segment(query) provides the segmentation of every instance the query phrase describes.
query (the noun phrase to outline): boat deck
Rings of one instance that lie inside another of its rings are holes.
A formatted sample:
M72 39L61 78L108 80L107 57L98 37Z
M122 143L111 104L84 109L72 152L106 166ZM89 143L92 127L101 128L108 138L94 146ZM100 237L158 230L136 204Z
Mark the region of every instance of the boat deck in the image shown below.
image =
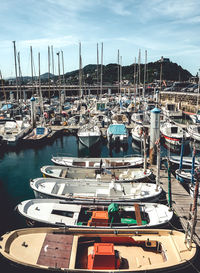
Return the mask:
M54 268L67 268L69 267L71 252L73 240L74 235L58 234L47 234L43 243L43 245L40 252L37 263L38 265L42 265Z

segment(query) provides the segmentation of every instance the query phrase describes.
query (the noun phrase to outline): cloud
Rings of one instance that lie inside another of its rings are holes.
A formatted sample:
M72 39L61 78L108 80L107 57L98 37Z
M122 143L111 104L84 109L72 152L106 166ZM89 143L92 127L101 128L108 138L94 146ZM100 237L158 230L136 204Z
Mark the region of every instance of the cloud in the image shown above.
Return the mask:
M32 46L35 48L46 48L51 45L52 45L57 48L61 48L72 45L76 45L78 44L78 40L76 37L70 36L62 36L64 37L46 38L29 40L25 40L19 41L19 46L27 48L27 47Z

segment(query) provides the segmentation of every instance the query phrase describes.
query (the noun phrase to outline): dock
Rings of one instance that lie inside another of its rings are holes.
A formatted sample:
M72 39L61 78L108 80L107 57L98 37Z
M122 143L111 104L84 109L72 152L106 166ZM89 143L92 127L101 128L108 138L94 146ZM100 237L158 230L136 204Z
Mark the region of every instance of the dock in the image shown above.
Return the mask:
M190 204L193 204L193 199L190 195L177 179L171 173L171 188L172 198L171 196L172 202L172 208L175 213L178 217L184 230L185 230L186 232L189 215L190 209ZM166 194L168 200L168 174L166 168L161 168L160 173L160 183L162 187ZM200 218L198 217L200 214L200 206L197 206L197 221L195 229L195 233L193 238L197 245L200 246ZM153 171L155 175L156 173L156 166L152 165L151 168Z

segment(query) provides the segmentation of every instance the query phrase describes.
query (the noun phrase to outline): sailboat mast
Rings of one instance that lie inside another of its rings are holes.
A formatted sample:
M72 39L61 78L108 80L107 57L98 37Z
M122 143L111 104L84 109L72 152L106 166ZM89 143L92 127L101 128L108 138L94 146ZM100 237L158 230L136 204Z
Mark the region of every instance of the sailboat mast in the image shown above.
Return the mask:
M34 94L34 84L33 71L33 59L32 46L30 46L31 60L31 69L32 83L32 97Z
M81 42L79 42L79 95L81 98L82 94L82 64L81 49Z
M41 79L40 74L41 76L40 69L40 53L38 53L38 72L39 88L39 97L41 112L42 122L44 122L44 115L43 100L41 86Z
M145 97L145 93L146 83L146 72L147 58L147 50L145 50L145 59L144 72L144 78L143 91L143 99Z
M58 91L59 95L60 107L60 114L61 112L62 107L61 102L61 91L60 90L61 86L60 71L60 52L55 53L57 54L58 58L58 84L59 82Z
M51 50L52 64L52 68L53 80L54 78L54 55L53 46L51 46Z
M103 86L103 43L101 43L101 98L102 96L103 91L102 93Z
M13 41L14 49L14 54L15 68L16 82L17 96L17 102L19 102L19 96L18 83L18 79L17 66L16 51L16 44L15 43L17 42Z
M117 62L118 66L116 67L118 67L117 71L118 75L117 74L118 82L118 96L120 93L120 63L119 65L120 59L120 55L119 50L118 48Z
M22 78L21 68L20 59L20 52L18 52L17 58L18 64L19 78L19 87L20 91L19 94L21 100L22 98L22 90L21 86Z
M50 101L50 48L48 45L48 78L49 90L48 94L49 98Z
M99 95L99 53L98 42L97 44L97 86L98 90L97 91L97 95Z

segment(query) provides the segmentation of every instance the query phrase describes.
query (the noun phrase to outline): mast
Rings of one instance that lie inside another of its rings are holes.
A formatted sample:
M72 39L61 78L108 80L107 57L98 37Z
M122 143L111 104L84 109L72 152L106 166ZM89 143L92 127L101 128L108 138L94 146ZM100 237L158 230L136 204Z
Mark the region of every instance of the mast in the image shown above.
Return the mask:
M30 46L31 60L31 69L32 83L32 97L34 94L34 84L33 71L33 59L32 46Z
M118 74L117 76L118 80L118 96L120 93L120 57L119 48L118 51L117 59L118 67L117 72Z
M83 96L82 95L82 64L81 49L81 42L79 42L79 97Z
M19 96L21 100L22 98L22 93L21 82L22 76L20 62L20 52L18 52L17 58L18 64L19 78L19 90L20 88Z
M17 66L16 51L16 44L15 43L17 42L13 41L14 49L14 54L15 68L16 82L17 96L17 102L19 102L19 96L18 83L18 79Z
M57 54L58 58L58 84L59 82L58 90L59 94L60 108L60 114L61 112L62 107L61 104L61 94L60 90L61 86L60 73L60 52L55 53Z
M64 101L65 99L65 94L66 96L65 91L65 77L64 64L64 56L63 51L61 51L62 59L62 65L63 79L63 83L64 91L63 89L64 95Z
M41 80L40 73L41 75L40 70L40 53L38 53L38 72L39 88L39 96L40 100L39 98L41 111L41 116L40 118L42 119L42 123L44 123L44 115L43 100L41 86Z
M97 89L98 87L97 95L99 95L99 53L98 42L97 45Z
M121 96L121 92L122 78L122 56L120 56L120 94Z
M50 48L48 45L48 78L49 90L48 94L49 98L50 101Z
M145 50L145 59L144 72L144 78L143 91L143 99L145 97L145 93L146 83L146 73L147 59L147 50Z
M52 68L53 80L55 76L54 73L54 58L53 45L51 46L51 50L52 64Z
M101 98L102 96L103 82L103 43L101 43Z

